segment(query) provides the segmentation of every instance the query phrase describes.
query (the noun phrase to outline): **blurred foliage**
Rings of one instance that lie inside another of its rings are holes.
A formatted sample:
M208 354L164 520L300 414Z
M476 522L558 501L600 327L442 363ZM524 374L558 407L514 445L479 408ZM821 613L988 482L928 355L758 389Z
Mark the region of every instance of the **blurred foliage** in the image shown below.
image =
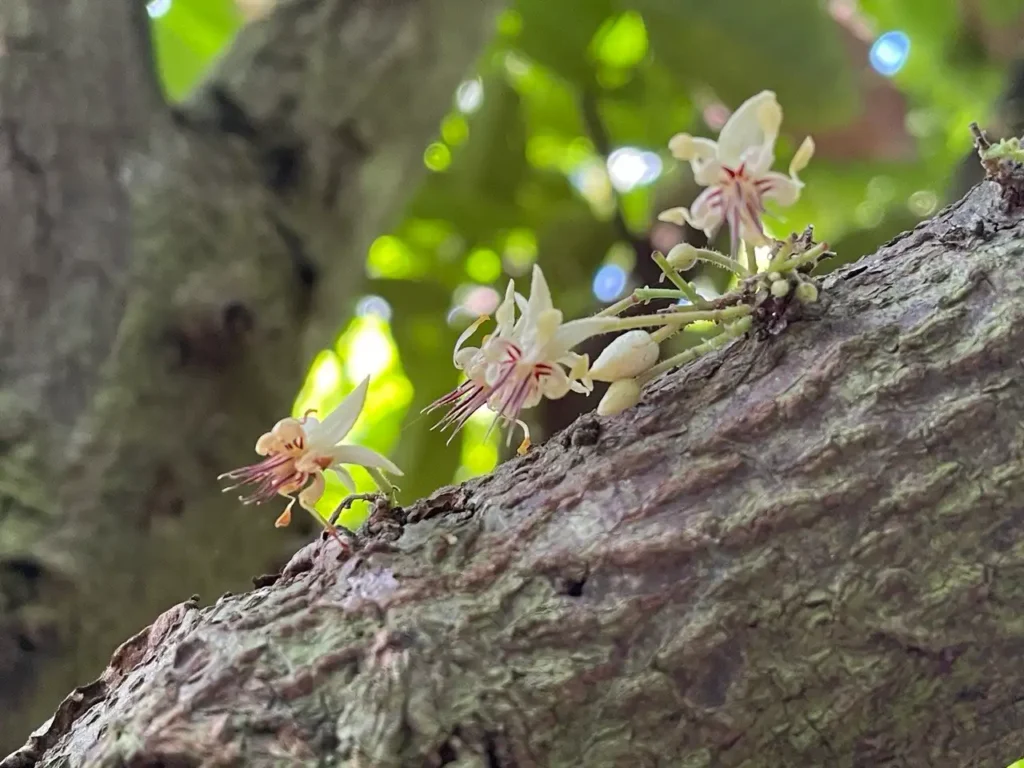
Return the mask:
M450 450L419 411L459 381L449 361L455 337L477 314L493 311L506 279L526 276L533 260L541 260L560 306L571 316L592 311L612 286L620 295L636 285L637 253L625 238L642 241L650 234L654 213L669 205L686 204L695 192L687 169L667 155L666 142L678 130L713 136L732 107L762 88L775 89L787 114L778 159L783 167L807 130L819 139L819 154L803 176L808 188L799 203L773 219L773 234L783 235L813 222L818 236L832 243L843 261L854 260L943 204L953 168L970 146L967 124L988 117L1007 66L964 29L961 0L782 0L770 3L740 0L520 0L501 16L494 43L481 59L476 77L460 85L448 114L424 150L424 164L432 171L396 229L377 238L366 254L370 296L337 310L342 336L316 358L294 409L330 408L367 373L373 374L367 409L351 438L392 455L405 470L403 498L412 499L448 482L489 471L499 459L498 434L487 435L489 419L474 418ZM149 4L164 82L172 99L184 95L243 22L231 0L154 0ZM880 34L893 30L904 32L911 43L891 80L870 70L868 50ZM986 0L978 5L994 25L1020 23L1021 0ZM322 509L331 510L344 490L331 484ZM726 288L712 275L696 275L712 291ZM342 522L356 526L366 512L358 507ZM582 103L595 104L599 125L587 119ZM600 290L594 273L615 279ZM879 116L883 100L889 106L888 124ZM904 135L906 150L894 151Z

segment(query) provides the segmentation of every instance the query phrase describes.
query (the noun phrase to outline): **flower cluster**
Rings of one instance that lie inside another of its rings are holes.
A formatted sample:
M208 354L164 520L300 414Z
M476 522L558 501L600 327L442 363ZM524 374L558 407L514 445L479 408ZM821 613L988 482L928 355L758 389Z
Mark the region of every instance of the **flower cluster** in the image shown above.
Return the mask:
M597 381L610 384L597 409L600 415L613 415L638 403L644 386L661 373L686 363L754 329L762 333L778 333L796 308L817 302L818 287L809 274L828 247L814 242L810 231L779 241L767 237L763 221L768 201L791 206L804 187L798 175L814 154L813 140L806 138L790 163L788 176L771 170L783 114L774 93L765 90L742 103L723 127L717 141L678 133L668 144L673 157L689 163L698 184L706 188L690 206L663 211L660 220L703 230L710 239L726 224L731 240L729 254L681 243L665 254L651 254L672 288L641 288L593 316L567 321L554 304L541 267L534 266L528 299L517 292L512 280L495 314L493 330L472 347L468 342L489 319L485 316L472 323L457 339L451 362L466 380L423 410L444 412L434 427L456 434L481 407L493 412L492 426L507 426L509 442L517 424L525 435L518 451L526 451L531 441L522 413L547 399L560 399L572 391L589 395ZM259 504L280 495L291 499L276 525L287 525L296 500L333 534L333 519L327 522L314 510L325 489L324 471L331 470L353 491L354 485L343 464L363 465L392 502L394 489L381 470L400 476L402 472L390 460L366 448L339 444L353 426L365 402L368 380L364 380L323 422L308 414L301 419L284 419L257 441L256 450L265 460L221 475L235 484L255 486L242 503ZM683 276L700 261L733 273L733 289L713 300L705 298ZM694 322L714 323L720 331L700 344L661 360L661 344ZM593 363L574 348L591 337L619 332ZM651 313L622 315L627 310L657 299L671 299L675 306ZM768 265L759 270L753 247L767 248Z
M361 446L340 444L355 424L364 406L369 382L367 377L329 414L321 421L309 412L301 419L284 418L256 441L255 452L266 457L263 461L222 474L219 478L234 483L223 490L229 491L245 485L255 486L250 494L239 498L243 504L263 504L279 495L291 499L284 511L276 520L276 527L286 527L291 521L291 511L296 501L330 532L334 533L333 526L322 518L315 508L326 487L324 472L330 469L350 491L356 490L353 478L343 465L358 465L367 469L377 482L387 489L392 489L379 470L400 476L404 474L392 461L372 450Z
M448 410L436 426L442 429L453 426L452 437L479 408L486 405L495 415L495 421L521 425L526 436L521 450L528 446L528 427L519 417L522 411L536 406L543 398L560 399L571 391L587 394L592 390L588 356L574 353L572 348L590 337L615 330L615 318L594 317L563 322L563 313L554 308L547 282L540 267L534 266L530 295L528 300L515 292L514 281L509 282L504 300L496 311L496 327L494 333L484 337L480 347L465 347L466 341L488 317L482 317L458 338L453 356L454 365L468 377L464 383L426 408L426 413L442 407Z
M669 148L675 158L690 163L696 183L706 188L689 208L673 208L659 215L660 220L680 224L686 223L705 232L711 240L724 222L729 226L733 259L737 257L741 241L753 246L767 244L762 219L765 212L765 201L770 200L784 206L795 204L803 185L797 174L809 163L814 151L813 139L807 137L791 160L788 176L771 170L774 160L774 149L782 120L782 111L774 93L766 90L747 100L730 117L722 129L717 142L681 133L671 139Z

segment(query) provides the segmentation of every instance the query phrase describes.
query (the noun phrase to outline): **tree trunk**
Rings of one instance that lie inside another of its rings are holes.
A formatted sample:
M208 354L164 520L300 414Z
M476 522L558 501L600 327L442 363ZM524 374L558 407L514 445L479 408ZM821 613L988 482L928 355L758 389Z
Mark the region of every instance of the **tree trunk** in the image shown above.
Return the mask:
M314 351L332 343L343 301L361 280L367 244L400 210L423 170L422 152L493 27L500 0L280 0L268 18L248 25L203 85L181 106L165 105L154 74L144 0L4 0L0 5L0 470L0 747L12 748L51 711L69 687L96 674L118 641L189 592L206 592L286 560L286 541L217 492L216 474L248 460L251 438L287 411Z
M226 596L207 607L182 602L120 648L99 680L72 693L46 727L0 767L205 765L490 766L1004 766L1024 753L1021 654L1024 644L1024 546L1024 408L1020 356L1024 335L1024 222L995 182L984 182L959 203L871 256L825 279L821 311L768 340L745 339L659 381L636 408L610 420L587 416L546 444L480 478L368 523L355 556L341 558L335 542L318 540L297 553L283 573L244 595Z

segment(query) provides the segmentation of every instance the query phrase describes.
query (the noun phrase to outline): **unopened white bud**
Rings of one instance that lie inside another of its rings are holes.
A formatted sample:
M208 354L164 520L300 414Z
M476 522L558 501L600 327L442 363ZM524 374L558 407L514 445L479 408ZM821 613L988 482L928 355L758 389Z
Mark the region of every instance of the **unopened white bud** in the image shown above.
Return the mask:
M790 283L786 280L780 279L772 282L770 288L771 293L774 297L779 298L785 297L790 291Z
M612 383L597 407L597 413L602 416L616 415L633 406L640 400L641 386L635 379L622 379Z
M809 304L815 303L818 299L819 292L817 288L813 283L807 282L802 282L795 289L795 298L802 303Z
M632 330L614 339L601 353L591 368L589 374L593 380L610 382L635 377L650 368L659 358L659 346L648 332L643 330Z
M698 255L697 250L692 244L683 242L676 245L669 251L666 257L669 264L679 271L686 271L692 268L696 264Z

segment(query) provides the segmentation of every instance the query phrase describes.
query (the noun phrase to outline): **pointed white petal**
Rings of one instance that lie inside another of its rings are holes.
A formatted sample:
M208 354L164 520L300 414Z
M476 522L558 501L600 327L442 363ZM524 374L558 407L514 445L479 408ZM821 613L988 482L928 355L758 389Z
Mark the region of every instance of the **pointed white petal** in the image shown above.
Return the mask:
M804 140L792 159L789 168L790 175L795 178L808 164L812 158L815 150L815 144L812 137L808 136Z
M777 100L774 92L766 90L751 97L735 110L720 133L718 141L718 158L723 164L735 168L742 162L744 153L750 148L761 147L767 142L761 119L766 105ZM770 143L774 144L774 136Z
M336 445L349 433L356 422L364 406L370 377L368 375L355 389L344 398L340 404L317 425L315 429L307 429L310 446L322 449L328 449Z
M359 445L342 445L334 448L331 452L335 464L351 464L385 470L392 474L400 476L404 473L389 459L373 450Z
M504 299L495 312L495 318L497 327L496 334L500 336L504 335L512 329L515 319L515 312L516 296L513 280L509 280Z
M534 263L530 295L524 315L524 324L528 326L534 324L542 312L553 309L553 304L549 288L540 266Z
M340 480L345 487L351 492L355 492L356 488L355 482L351 475L347 470L340 466L332 466L330 468Z

